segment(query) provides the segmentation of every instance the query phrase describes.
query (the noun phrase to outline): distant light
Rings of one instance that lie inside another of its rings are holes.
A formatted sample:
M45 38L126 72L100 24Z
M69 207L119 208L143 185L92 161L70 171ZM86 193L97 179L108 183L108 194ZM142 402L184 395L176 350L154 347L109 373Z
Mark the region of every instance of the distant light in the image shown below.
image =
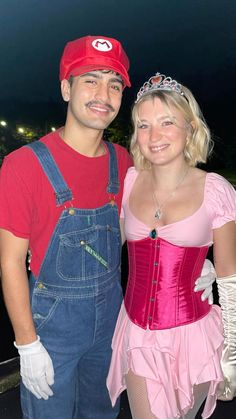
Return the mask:
M7 126L7 122L3 120L1 120L0 123L1 126L6 127Z
M22 127L19 127L18 129L18 133L23 134L25 131L26 130Z
M56 128L55 127L51 127L51 131L54 132L56 131Z

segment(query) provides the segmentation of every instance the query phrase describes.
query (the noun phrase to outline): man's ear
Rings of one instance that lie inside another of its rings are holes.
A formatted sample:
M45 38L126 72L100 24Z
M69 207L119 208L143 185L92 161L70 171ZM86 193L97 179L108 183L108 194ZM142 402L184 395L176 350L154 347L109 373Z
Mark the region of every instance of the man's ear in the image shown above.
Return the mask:
M64 101L68 102L70 99L70 84L68 80L65 79L61 81L61 93Z

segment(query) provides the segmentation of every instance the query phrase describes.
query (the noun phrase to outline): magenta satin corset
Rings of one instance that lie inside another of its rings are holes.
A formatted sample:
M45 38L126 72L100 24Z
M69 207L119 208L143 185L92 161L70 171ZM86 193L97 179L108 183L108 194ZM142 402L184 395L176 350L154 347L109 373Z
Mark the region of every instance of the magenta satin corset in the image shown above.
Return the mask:
M208 301L202 302L201 297L202 291L198 292L194 292L195 281L200 276L204 261L209 247L185 247L174 245L163 239L157 238L154 240L148 237L144 239L136 241L128 241L129 265L129 277L124 302L127 313L132 322L145 329L148 328L152 330L171 328L191 323L203 317L209 312L211 307L208 303Z

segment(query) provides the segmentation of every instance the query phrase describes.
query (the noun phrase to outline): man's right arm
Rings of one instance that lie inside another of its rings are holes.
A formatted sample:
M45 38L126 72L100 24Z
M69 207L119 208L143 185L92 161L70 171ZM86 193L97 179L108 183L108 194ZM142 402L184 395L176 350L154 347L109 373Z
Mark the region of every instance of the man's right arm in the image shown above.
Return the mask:
M15 334L15 346L17 347L20 357L20 371L23 383L27 389L33 393L38 399L42 398L46 400L54 394L51 388L54 382L54 370L52 361L47 351L40 341L40 337L36 333L33 321L30 300L27 271L26 270L26 258L28 247L28 240L15 236L10 232L0 228L0 255L3 291L6 305L13 327Z
M37 338L32 316L29 293L28 279L26 267L26 258L28 247L28 241L29 240L17 237L10 232L0 228L0 254L3 292L8 313L12 323L15 334L16 343L22 345L30 343L36 340Z

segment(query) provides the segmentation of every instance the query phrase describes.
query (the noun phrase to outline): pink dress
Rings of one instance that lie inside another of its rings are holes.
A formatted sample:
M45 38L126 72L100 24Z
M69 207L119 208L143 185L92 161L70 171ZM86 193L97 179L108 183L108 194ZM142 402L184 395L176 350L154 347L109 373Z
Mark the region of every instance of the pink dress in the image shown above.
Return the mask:
M132 323L127 314L123 303L121 308L112 342L113 353L107 381L107 385L113 406L119 394L126 388L125 377L130 368L136 375L146 377L148 397L153 414L162 419L168 419L179 418L188 412L194 404L193 393L193 386L205 382L211 382L202 417L207 418L211 416L216 404L216 389L219 382L223 379L220 362L223 340L223 332L220 308L214 304L206 316L191 324L163 330L146 330ZM208 173L206 177L203 203L193 215L181 221L158 228L158 236L176 245L187 246L204 246L211 245L213 237L212 229L218 228L228 222L236 219L236 193L233 187L222 177L214 173ZM135 217L129 209L129 196L138 173L132 166L128 171L125 181L124 193L121 216L125 218L125 232L128 240L141 240L149 235L150 229Z

